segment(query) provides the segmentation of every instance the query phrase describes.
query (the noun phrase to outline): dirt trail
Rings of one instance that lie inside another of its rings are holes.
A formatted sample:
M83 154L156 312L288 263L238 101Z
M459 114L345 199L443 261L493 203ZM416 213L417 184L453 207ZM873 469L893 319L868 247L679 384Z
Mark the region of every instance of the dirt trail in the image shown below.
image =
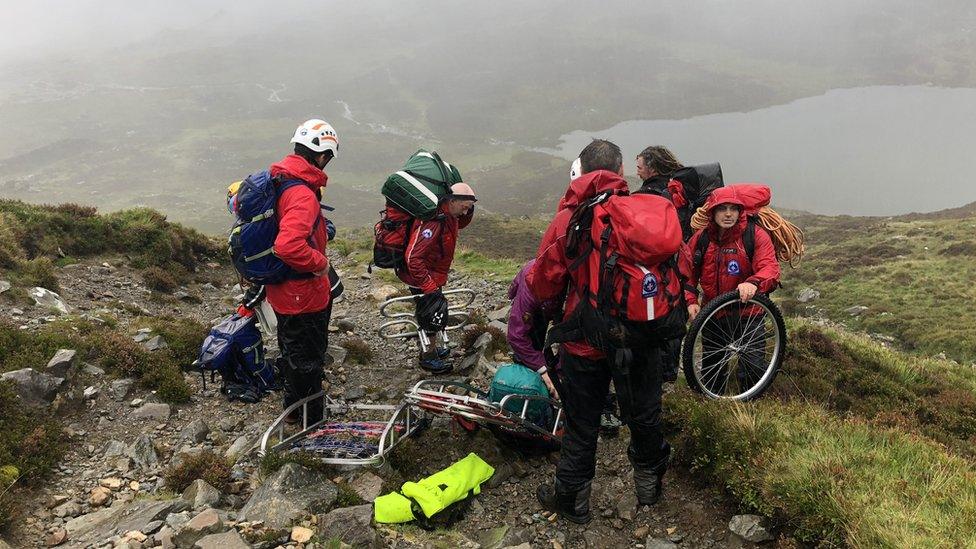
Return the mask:
M579 527L544 514L533 496L537 485L551 478L556 455L523 458L497 443L488 432L467 433L448 420L437 420L431 429L396 450L388 463L374 471L386 480L384 492L398 487L398 482L427 476L473 450L486 457L497 472L462 521L448 531L426 533L414 527L377 527L386 543L398 547L440 547L531 543L531 547L642 547L650 535L667 548L667 539L684 547L713 547L740 546L729 536L728 523L734 512L716 491L696 485L686 472L672 469L665 478L665 495L660 505L636 509L626 452L627 429L616 438L601 439L593 502L595 518L589 526ZM199 374L187 373L186 378L197 391L189 404L175 407L170 419L133 419L132 399L156 401L155 396L137 387L121 398L113 394L113 379L93 374L79 381L100 391L84 412L65 420L71 447L59 469L32 498L26 518L15 528L13 539L19 546L40 547L50 532L64 525L75 513L60 518L50 504L53 498L77 503L79 514L91 513L88 494L103 478L115 476L139 483L139 494L154 493L163 486L159 475L132 469L106 450L116 443L131 444L140 434L149 434L162 451L161 470L180 451L211 447L221 453L241 436L255 437L281 412L277 395L270 395L254 406L228 402L215 391L219 382L204 389ZM392 403L425 374L416 365L415 352L407 342L382 340L374 333L381 320L369 293L386 283L378 273L367 279L363 270L338 257L333 260L343 274L346 297L334 307L333 322L351 331L332 333L332 345L355 336L368 342L374 357L366 366L347 361L331 366L327 375L330 394L366 402ZM146 313L190 316L206 323L229 312L233 303L235 278L226 267L212 267L208 283L196 283L180 290L183 299L151 299L136 272L124 267L103 266L101 259L69 266L58 271L64 299L82 314L108 306L119 314L119 330L127 330L132 317ZM239 493L225 494L220 507L232 514L242 506L259 480L256 470L259 461L253 451L233 468ZM474 306L487 314L506 305L506 285L453 275L451 287L467 286L479 292ZM203 442L188 442L180 435L186 426L202 418L211 431ZM27 307L20 323L49 314L34 307ZM113 497L124 500L135 497L137 493L125 487ZM125 309L114 305L119 300L129 304Z

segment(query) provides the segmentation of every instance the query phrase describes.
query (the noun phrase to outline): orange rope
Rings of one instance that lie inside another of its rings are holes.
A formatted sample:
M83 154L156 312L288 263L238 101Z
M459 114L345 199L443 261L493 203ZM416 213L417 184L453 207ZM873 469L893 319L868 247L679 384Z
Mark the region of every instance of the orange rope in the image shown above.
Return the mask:
M778 261L786 262L793 268L800 260L805 250L803 231L780 215L769 206L761 208L758 212L757 221L770 235L776 251ZM705 206L701 206L694 214L691 220L692 229L698 230L706 227L709 221L708 211Z

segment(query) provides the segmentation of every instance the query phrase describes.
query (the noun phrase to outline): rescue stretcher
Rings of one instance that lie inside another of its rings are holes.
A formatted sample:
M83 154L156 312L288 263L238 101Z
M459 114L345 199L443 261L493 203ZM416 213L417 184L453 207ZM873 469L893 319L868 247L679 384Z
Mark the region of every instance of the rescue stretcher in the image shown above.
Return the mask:
M405 393L404 402L431 414L459 418L463 426L465 421L489 428L494 431L520 438L530 437L556 443L561 441L563 429L563 412L559 402L545 396L509 394L505 396L497 403L490 400L486 392L463 382L447 380L422 380ZM553 412L550 425L539 425L528 418L530 403L541 401L552 408Z
M259 452L261 457L273 452L288 453L301 451L314 454L326 464L359 466L364 465L380 466L388 453L405 439L424 429L430 422L422 416L419 409L407 403L396 405L374 404L353 404L331 400L324 391L303 399L290 406L276 418L262 436ZM320 403L323 408L323 419L309 425L305 420L309 406ZM301 409L302 422L294 433L287 433L285 418L290 414Z
M426 332L421 330L412 310L406 311L394 311L393 308L398 305L408 304L412 305L414 301L414 295L391 298L380 304L379 308L381 317L391 319L380 325L377 330L378 334L385 339L411 338L418 337L422 352L427 352L431 344L430 338ZM444 291L443 295L449 300L448 319L448 324L446 328L438 333L435 337L440 339L445 347L448 342L447 331L461 329L468 321L471 315L466 309L474 302L475 294L473 290L462 288Z

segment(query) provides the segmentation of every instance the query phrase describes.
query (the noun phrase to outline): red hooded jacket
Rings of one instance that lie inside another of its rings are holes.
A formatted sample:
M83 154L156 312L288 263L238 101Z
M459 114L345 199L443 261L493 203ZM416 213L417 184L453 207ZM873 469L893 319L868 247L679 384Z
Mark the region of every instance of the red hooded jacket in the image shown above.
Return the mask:
M573 291L566 292L571 279L568 269L570 263L566 256L566 235L570 219L577 206L605 191L610 191L616 194L629 194L627 182L619 175L611 171L600 170L587 173L572 181L564 196L560 201L556 215L545 232L538 250L536 262L526 276L526 284L539 301L556 299L567 293L564 317L568 317L579 302L578 292ZM563 345L570 354L591 360L598 360L604 358L603 353L584 342L568 342Z
M432 219L416 223L411 231L405 252L404 267L395 271L401 281L414 288L418 288L425 294L433 292L447 284L448 274L454 257L459 231L468 225L473 217L473 208L464 216L457 218L449 213L447 200L440 207L440 213Z
M757 226L755 232L755 245L753 257L747 257L742 236L747 224L748 211L742 197L734 186L718 188L709 197L707 206L710 213L715 206L728 203L738 205L742 210L737 223L719 238L719 228L711 214L707 227L696 232L689 241L688 249L695 250L702 233L708 230L709 244L704 255L700 274L692 270L688 284L692 288L701 286L703 297L702 304L706 303L723 293L735 290L741 282L755 283L760 293L768 293L779 283L780 269L771 238L765 230ZM687 304L698 304L698 293L689 289L685 294Z
M273 247L275 255L299 273L306 273L327 271L329 263L326 256L327 236L325 220L322 215L319 199L327 183L327 175L300 156L292 154L270 167L270 175L303 180L306 185L295 185L285 190L278 199L276 210L278 218L279 231ZM266 287L266 299L277 313L291 315L324 311L330 304L330 283L327 275L289 280Z

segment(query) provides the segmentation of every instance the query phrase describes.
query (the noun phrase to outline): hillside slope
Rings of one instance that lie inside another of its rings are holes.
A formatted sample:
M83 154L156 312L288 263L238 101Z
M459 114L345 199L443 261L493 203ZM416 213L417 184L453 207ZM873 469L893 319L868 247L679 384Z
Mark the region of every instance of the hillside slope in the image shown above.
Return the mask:
M788 313L809 316L824 316L860 331L880 334L900 347L932 355L943 354L967 365L976 361L976 311L967 304L976 299L976 218L963 212L940 212L921 217L916 215L892 218L829 217L802 215L793 220L806 231L807 253L798 269L785 269L783 281L785 288L774 294ZM819 297L807 303L798 302L799 292L809 287L820 293Z

